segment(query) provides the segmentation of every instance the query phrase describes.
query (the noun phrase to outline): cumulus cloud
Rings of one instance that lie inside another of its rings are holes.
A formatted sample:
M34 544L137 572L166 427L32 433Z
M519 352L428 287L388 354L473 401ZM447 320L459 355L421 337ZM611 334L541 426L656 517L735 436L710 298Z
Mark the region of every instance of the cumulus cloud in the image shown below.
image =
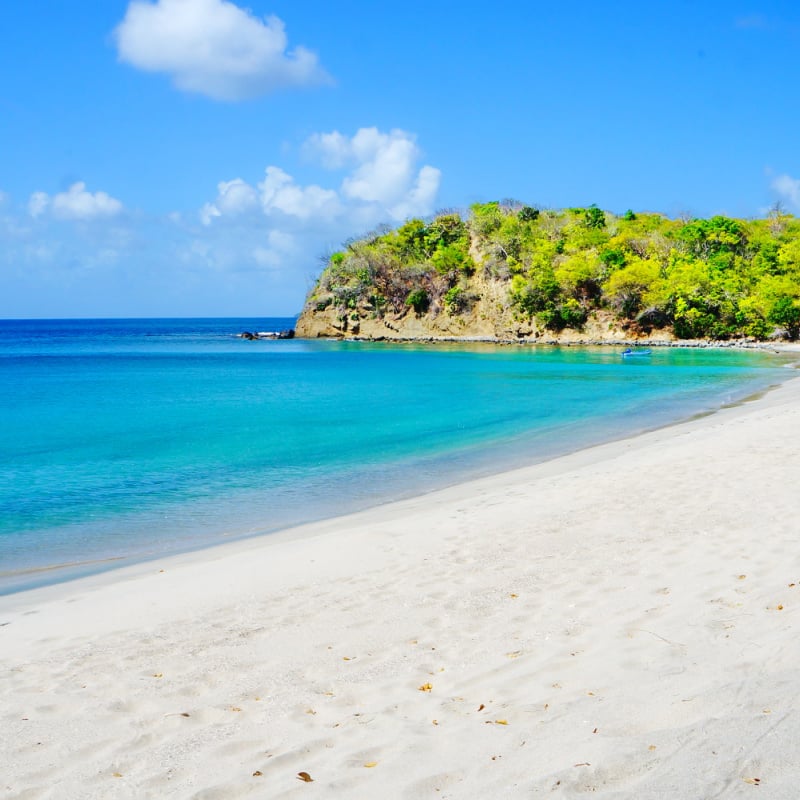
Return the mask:
M342 210L336 191L324 189L318 185L301 186L287 173L279 167L270 166L265 169L265 178L254 187L239 178L218 183L218 193L215 201L204 204L200 211L201 222L207 226L220 217L232 218L244 216L257 209L267 217L276 214L306 220L312 217L330 219L337 216Z
M70 186L66 192L59 193L51 197L46 193L39 191L32 194L28 203L28 210L30 215L35 218L40 217L48 211L57 219L83 221L116 216L124 209L121 202L102 191L92 193L86 190L86 184L82 182L76 182Z
M251 211L259 206L258 194L254 188L241 179L237 178L230 181L223 181L218 184L218 194L216 200L212 203L205 203L200 212L201 220L205 226L211 224L212 220L223 215L235 216Z
M336 191L323 188L317 185L299 186L292 177L278 167L270 166L265 170L265 179L258 184L261 196L263 210L268 215L275 211L280 212L285 215L302 219L308 219L314 217L328 219L338 216L343 209Z
M226 0L132 0L123 20L114 31L119 59L145 71L167 73L177 88L203 94L217 100L233 101L256 97L281 88L302 87L330 82L330 78L320 66L314 53L300 46L289 49L284 23L275 15L262 19Z
M433 209L441 178L441 171L429 165L418 166L421 153L412 134L399 130L384 133L373 127L360 129L350 138L336 131L312 135L303 145L304 154L318 161L327 170L349 168L336 189L323 187L317 184L301 185L281 167L267 166L263 180L254 187L240 178L219 183L217 198L200 209L200 218L205 226L222 217L233 218L252 211L258 205L266 217L280 215L298 220L315 220L317 224L339 220L368 226L384 220L399 222L411 216L429 214Z
M280 166L268 165L261 181L249 183L241 178L219 182L215 199L202 206L199 212L204 240L210 244L205 260L241 271L254 268L280 274L308 277L317 270L318 256L339 246L344 239L361 234L383 222L400 222L411 216L426 216L433 212L441 178L441 171L430 165L420 165L422 154L413 135L399 130L383 132L375 128L362 128L351 137L336 131L312 135L303 145L303 154L323 167L317 182L302 183Z
M299 219L374 218L373 222L388 218L394 221L401 221L409 216L431 213L440 184L441 172L428 164L418 168L421 153L412 134L398 130L384 133L375 128L363 128L350 138L336 131L312 135L303 146L303 151L329 170L349 167L338 188L324 188L316 184L302 185L280 167L270 166L265 169L265 178L254 188L239 178L219 184L217 199L201 208L201 219L206 224L220 216L235 216L252 209L257 196L264 214L268 216L276 212Z
M391 216L396 222L416 215L424 215L430 212L437 196L441 178L441 172L436 168L426 165L421 168L410 190L395 203L390 210Z
M345 199L375 206L384 209L388 217L397 222L409 216L429 214L438 191L441 175L440 171L428 165L418 168L421 153L414 136L404 131L395 129L387 133L372 127L361 129L350 138L336 131L311 135L304 145L304 154L318 161L328 170L349 167L350 171L342 181L340 192Z
M800 210L800 179L795 179L788 175L784 174L776 177L772 180L771 187L778 194L781 199L795 208Z
M259 176L226 176L208 197L199 199L193 212L164 214L128 213L119 200L80 182L59 193L34 192L15 205L9 200L0 209L0 270L18 282L5 294L7 314L22 312L7 298L24 291L32 298L28 313L34 316L52 313L79 315L152 313L232 315L267 309L277 313L296 311L320 266L319 257L336 249L348 238L362 234L385 222L400 222L408 216L426 216L434 211L441 176L439 170L426 163L412 134L366 128L349 135L333 131L310 138L304 149L319 165L304 165L303 178L285 164L267 166Z

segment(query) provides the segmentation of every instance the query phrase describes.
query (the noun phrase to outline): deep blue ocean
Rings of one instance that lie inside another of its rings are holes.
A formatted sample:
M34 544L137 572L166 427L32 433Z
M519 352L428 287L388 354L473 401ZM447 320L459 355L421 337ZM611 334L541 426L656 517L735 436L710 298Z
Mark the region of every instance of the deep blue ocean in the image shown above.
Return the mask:
M292 328L294 319L0 321L0 594L126 563L274 530L425 491L674 422L736 401L788 378L787 359L760 351L655 348L651 357L622 359L621 348L573 348L479 345L426 345L316 341L247 341L236 336L240 331Z

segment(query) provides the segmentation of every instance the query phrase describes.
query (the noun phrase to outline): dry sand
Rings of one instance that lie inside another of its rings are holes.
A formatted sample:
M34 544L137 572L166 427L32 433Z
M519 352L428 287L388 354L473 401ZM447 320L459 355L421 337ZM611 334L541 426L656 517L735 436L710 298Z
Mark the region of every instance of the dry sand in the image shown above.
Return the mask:
M492 798L592 796L606 798L798 798L800 792L800 638L795 627L800 607L800 491L800 381L794 380L756 401L692 422L406 501L293 531L125 569L68 584L0 598L0 798Z

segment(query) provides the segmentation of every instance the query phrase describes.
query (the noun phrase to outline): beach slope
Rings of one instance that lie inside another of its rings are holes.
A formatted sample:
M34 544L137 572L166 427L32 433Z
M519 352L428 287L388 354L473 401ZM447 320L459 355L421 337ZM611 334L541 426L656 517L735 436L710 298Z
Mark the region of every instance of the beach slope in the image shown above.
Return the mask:
M15 798L454 798L575 797L624 798L797 797L800 774L800 560L797 549L800 514L800 381L794 379L757 400L687 423L380 508L267 537L144 564L75 582L0 598L0 763L0 797Z

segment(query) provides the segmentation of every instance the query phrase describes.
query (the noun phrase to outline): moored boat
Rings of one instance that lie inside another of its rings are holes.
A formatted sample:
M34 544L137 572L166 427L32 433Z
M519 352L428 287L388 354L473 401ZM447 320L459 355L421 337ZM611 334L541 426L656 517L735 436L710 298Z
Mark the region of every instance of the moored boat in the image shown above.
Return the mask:
M622 352L622 358L641 356L648 356L652 355L652 351L649 349L634 349L628 348Z

